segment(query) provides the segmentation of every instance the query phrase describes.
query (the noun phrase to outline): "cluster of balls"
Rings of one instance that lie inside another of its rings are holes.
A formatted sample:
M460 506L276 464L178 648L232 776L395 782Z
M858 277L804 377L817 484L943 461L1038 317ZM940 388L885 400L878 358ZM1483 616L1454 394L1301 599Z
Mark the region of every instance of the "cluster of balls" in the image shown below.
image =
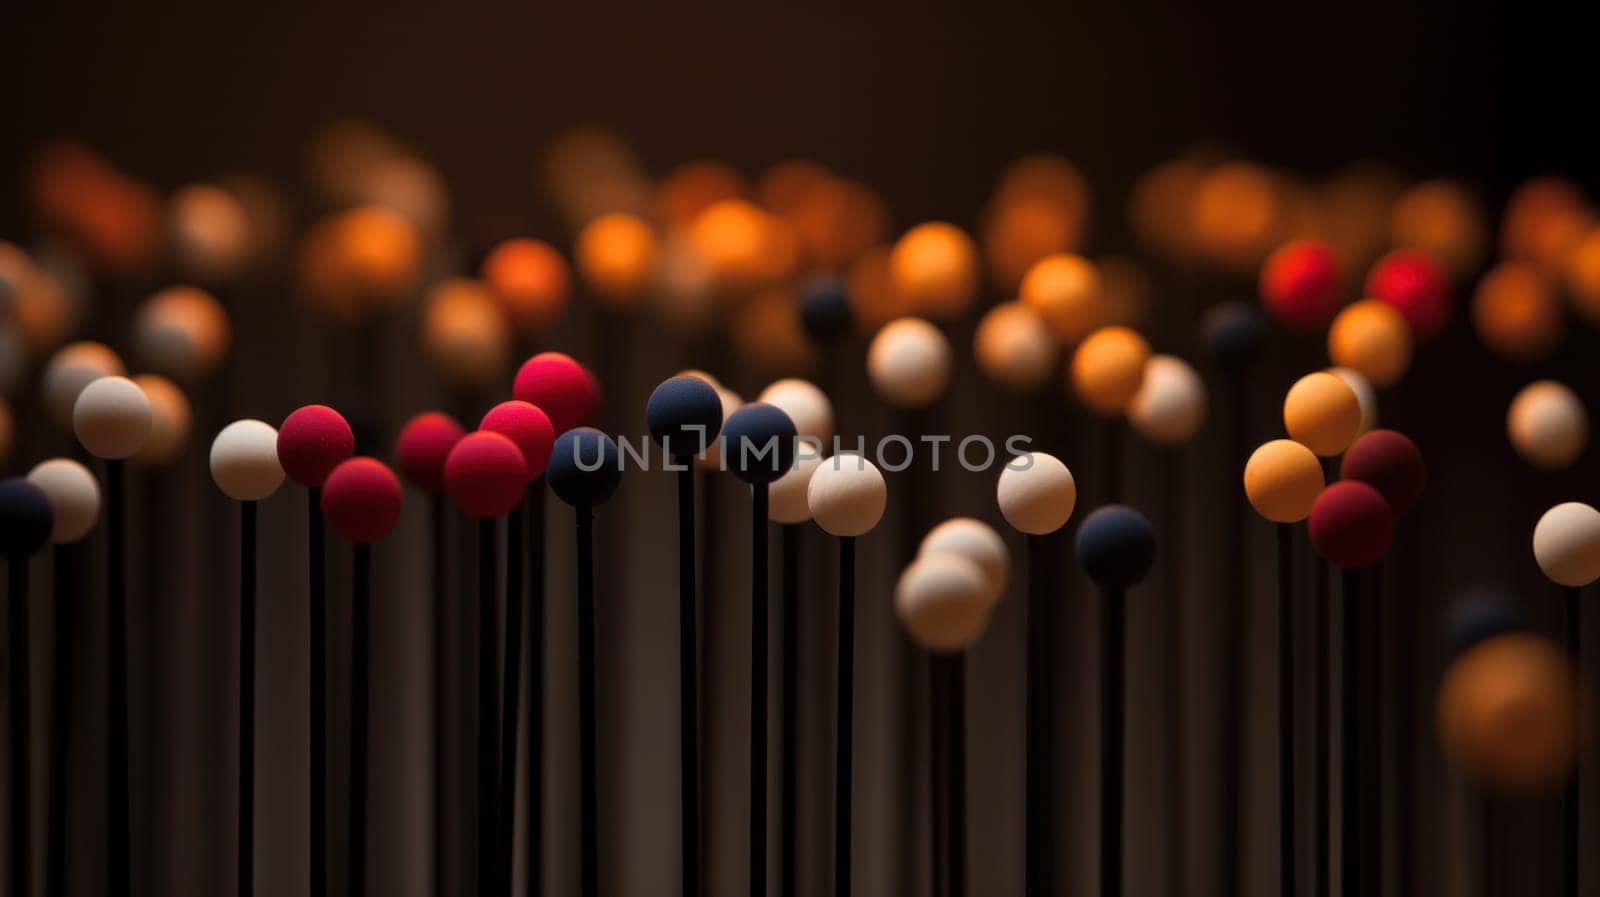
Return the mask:
M1378 562L1391 545L1395 519L1411 510L1420 499L1426 482L1426 466L1413 440L1396 431L1383 429L1362 432L1363 416L1358 398L1348 384L1333 373L1317 372L1300 379L1290 390L1284 402L1284 422L1290 438L1269 441L1254 450L1245 467L1243 487L1254 510L1273 523L1294 524L1306 519L1312 545L1329 562L1348 569L1364 569ZM1326 485L1321 459L1342 455L1339 481Z

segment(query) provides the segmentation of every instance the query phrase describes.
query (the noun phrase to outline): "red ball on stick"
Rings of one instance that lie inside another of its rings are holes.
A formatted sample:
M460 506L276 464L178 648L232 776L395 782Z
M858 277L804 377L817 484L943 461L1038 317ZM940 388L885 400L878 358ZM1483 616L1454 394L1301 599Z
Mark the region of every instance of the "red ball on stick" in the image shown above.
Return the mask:
M1370 567L1379 560L1391 544L1393 532L1393 515L1388 502L1378 490L1363 482L1346 480L1334 484L1325 489L1313 504L1308 523L1310 540L1317 551L1331 563L1344 568L1359 569Z
M410 420L400 432L396 446L396 461L403 474L417 487L430 494L436 494L444 489L444 465L449 452L464 435L464 430L453 418L441 412L429 411L418 415Z
M324 405L308 405L297 409L285 418L278 430L277 447L280 464L289 478L306 487L320 487L335 468L354 455L354 435L347 421L337 410Z
M1366 283L1366 294L1394 307L1406 320L1416 340L1425 341L1434 338L1449 322L1453 309L1449 280L1442 268L1428 255L1412 249L1396 249L1381 257L1369 271Z
M1410 438L1394 430L1378 429L1362 435L1348 449L1342 459L1340 473L1343 479L1364 482L1378 490L1385 498L1395 516L1403 515L1415 507L1423 492L1427 477L1426 466L1420 451Z
M398 522L403 500L400 481L385 464L371 457L353 457L339 464L326 478L322 487L321 510L331 529L349 542L363 544L374 542L388 535Z
M552 421L539 407L524 401L512 400L498 404L485 414L480 424L480 430L500 433L513 441L522 453L527 471L527 479L531 481L543 475L549 463L556 436Z
M444 473L447 492L460 509L469 516L481 519L502 517L510 513L521 502L527 480L527 467L522 452L512 440L497 432L482 430L464 436L450 452L446 460Z
M1266 260L1260 276L1259 290L1262 303L1271 316L1286 327L1303 330L1312 329L1327 323L1337 306L1339 285L1338 262L1331 247L1318 240L1297 240L1280 247Z
M599 404L599 385L589 371L571 357L559 352L544 352L531 357L520 368L514 380L513 394L516 399L537 406L548 416L557 434L585 423Z

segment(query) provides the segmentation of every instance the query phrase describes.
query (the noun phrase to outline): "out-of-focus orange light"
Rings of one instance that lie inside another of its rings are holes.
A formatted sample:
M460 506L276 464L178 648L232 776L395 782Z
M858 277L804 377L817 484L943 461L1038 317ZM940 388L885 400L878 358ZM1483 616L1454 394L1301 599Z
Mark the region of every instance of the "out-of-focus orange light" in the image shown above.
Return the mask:
M748 193L748 186L744 178L738 171L723 163L710 160L697 160L680 165L664 177L657 191L657 208L660 221L669 229L689 228L697 217L709 207L724 200L745 198Z
M913 306L910 300L896 289L889 272L891 249L880 245L865 252L853 262L846 273L845 284L854 317L863 333L871 334L889 322L911 314Z
M1541 177L1529 181L1517 189L1509 199L1502 221L1501 246L1503 254L1510 258L1530 261L1555 274L1562 273L1570 255L1587 234L1595 227L1595 219L1578 187L1565 179L1556 177Z
M1567 315L1549 277L1536 266L1528 262L1505 261L1488 271L1476 287L1472 307L1472 322L1479 339L1496 355L1511 361L1532 362L1548 358L1556 350L1565 334Z
M1567 285L1575 307L1583 317L1593 325L1600 326L1600 226L1591 230L1573 245L1567 257L1565 271Z
M809 368L814 359L814 350L801 325L796 299L788 287L777 287L760 291L731 310L729 322L730 332L735 349L744 363L766 374L801 372Z
M1541 793L1559 786L1572 774L1580 739L1580 711L1583 701L1571 663L1556 646L1531 634L1506 634L1482 642L1463 653L1446 672L1439 689L1437 720L1443 748L1454 765L1495 790L1521 794Z
M1021 281L1018 294L1020 302L1034 311L1042 318L1062 345L1075 345L1099 325L1103 317L1100 301L1102 283L1096 267L1084 257L1068 253L1059 253L1045 257L1032 266Z
M413 225L395 211L368 205L335 214L318 223L306 237L301 256L302 281L308 294L335 314L348 319L359 318L379 306L391 304L417 288L421 272L421 244Z
M793 269L799 255L799 241L792 228L746 200L732 199L718 202L704 209L694 220L688 231L689 242L706 262L719 291L729 294L736 294L759 288L780 278Z
M566 310L571 292L571 278L566 261L556 249L542 241L529 238L514 238L498 244L483 261L481 276L501 300L508 317L520 331L530 334L541 333Z
M981 232L984 253L992 282L1003 291L1015 290L1033 264L1049 255L1069 251L1076 243L1079 226L1059 204L1041 197L1025 196L995 204L985 217Z
M1277 243L1285 223L1285 216L1276 179L1266 168L1247 162L1231 162L1212 168L1202 179L1194 196L1193 219L1197 243L1203 253L1214 263L1230 270L1245 272L1254 270Z
M455 278L444 282L434 288L427 300L422 325L422 341L425 355L441 375L452 382L464 386L483 386L503 375L510 359L510 333L499 304L489 288L473 279Z
M1196 249L1193 222L1196 195L1208 169L1205 163L1196 158L1181 157L1161 164L1142 175L1135 183L1130 201L1130 219L1135 233L1146 246L1171 258L1188 258Z
M45 224L78 244L99 267L122 276L147 270L154 264L161 246L162 231L160 202L153 189L124 175L86 147L64 141L44 147L35 158L30 177L33 200Z
M1462 185L1449 180L1435 180L1418 184L1402 194L1393 207L1390 218L1390 237L1395 245L1421 250L1441 261L1458 278L1472 273L1482 261L1488 242L1488 228L1482 206Z
M595 218L580 231L575 247L574 260L579 274L587 288L600 302L617 307L629 307L637 304L647 291L655 274L659 246L655 230L642 219L629 213L615 212Z
M975 299L978 287L979 267L977 250L970 237L954 225L942 222L928 222L912 228L895 244L890 257L890 276L897 292L907 298L918 312L935 319L952 319L964 313Z

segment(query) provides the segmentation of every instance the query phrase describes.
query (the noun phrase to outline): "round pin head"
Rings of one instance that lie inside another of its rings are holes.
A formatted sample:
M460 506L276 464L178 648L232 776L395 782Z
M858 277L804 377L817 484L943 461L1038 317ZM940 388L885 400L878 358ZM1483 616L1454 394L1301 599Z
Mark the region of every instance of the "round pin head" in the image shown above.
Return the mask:
M887 490L883 476L876 466L862 455L854 452L843 452L823 461L811 475L807 490L808 502L814 521L826 532L837 537L858 537L870 531L882 518L886 506Z
M715 386L700 376L680 375L668 379L659 384L648 399L646 407L646 421L653 437L676 457L697 456L704 452L721 431L723 420L722 400Z
M1343 480L1325 488L1312 506L1308 526L1310 539L1316 550L1331 563L1347 569L1364 569L1378 562L1391 544L1393 532L1393 514L1387 500L1373 486L1357 481Z
M773 405L755 402L743 406L728 417L722 432L723 448L725 463L740 480L753 485L769 485L792 468L796 451L796 427L787 414Z
M521 451L511 439L503 434L486 430L465 434L448 452L444 467L444 480L446 491L461 510L469 516L481 519L502 517L514 510L522 501L527 480L526 463Z
M1001 472L997 485L997 502L1006 521L1018 531L1032 535L1045 535L1063 527L1074 510L1077 496L1075 481L1069 469L1055 456L1042 452L1033 452L1013 458Z
M94 456L105 459L122 460L135 455L148 440L153 424L153 414L150 400L135 382L123 376L101 377L86 386L79 394L73 410L73 429L80 443Z
M84 465L72 459L56 458L38 464L28 474L25 480L43 492L51 507L54 517L50 540L57 544L76 542L88 534L98 520L101 504L101 492L95 477Z
M1377 489L1387 499L1395 516L1407 514L1420 500L1426 483L1427 471L1421 453L1411 439L1394 430L1373 430L1362 435L1346 452L1341 462L1340 474L1342 479L1365 482Z
M587 370L570 356L557 352L543 352L528 359L517 372L512 393L516 399L535 405L545 412L558 434L582 424L593 414L599 403L599 386Z
M547 480L553 492L564 502L575 507L595 507L609 500L620 484L622 472L620 451L616 443L607 435L593 428L579 427L561 434L558 438L547 474Z
M1108 505L1097 509L1084 518L1077 531L1075 546L1079 561L1089 578L1103 589L1126 589L1140 582L1148 573L1154 561L1156 548L1153 528L1145 516L1132 508L1122 505Z
M465 435L463 428L451 417L441 412L431 411L414 416L400 432L396 446L396 462L404 476L420 489L431 494L437 494L445 488L444 466L452 447Z
M280 463L288 477L303 486L313 488L320 487L334 468L354 455L354 436L349 424L339 412L325 405L306 405L290 413L278 428L277 449Z
M479 428L500 433L515 442L524 457L529 482L545 474L554 447L555 435L552 423L543 411L536 406L519 400L511 400L497 405L484 415Z
M321 509L330 529L347 541L357 544L370 544L388 535L398 523L403 501L401 485L393 472L381 462L369 457L353 457L339 464L324 480L321 497Z
M233 422L220 431L212 444L209 461L212 477L219 489L231 499L242 502L263 500L276 492L283 482L285 475L277 453L277 431L263 421L247 419Z

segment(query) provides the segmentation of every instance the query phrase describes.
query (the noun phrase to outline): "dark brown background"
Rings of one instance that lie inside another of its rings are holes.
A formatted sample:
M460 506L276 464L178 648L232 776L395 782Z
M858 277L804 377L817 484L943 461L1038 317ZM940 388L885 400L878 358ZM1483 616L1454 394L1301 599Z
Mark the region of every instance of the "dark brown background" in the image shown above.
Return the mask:
M452 182L459 231L508 218L557 237L533 188L532 157L547 138L576 121L609 122L631 134L654 170L708 154L750 171L794 155L811 155L882 190L900 227L933 216L970 224L1004 161L1040 147L1067 153L1092 176L1099 209L1095 249L1129 250L1120 210L1135 174L1197 140L1221 140L1269 162L1316 175L1358 158L1385 158L1417 176L1460 175L1494 205L1519 178L1553 169L1592 180L1591 144L1577 138L1590 85L1577 30L1534 4L1249 4L1227 9L1140 1L1101 5L657 6L473 4L326 8L319 4L8 7L1 42L0 237L27 237L21 173L28 150L47 136L79 136L162 188L247 169L299 186L306 142L318 126L349 113L370 117L426 151ZM278 418L305 401L377 410L386 440L408 414L447 400L411 362L412 316L387 328L382 395L356 394L339 344L272 282L241 298L232 397L203 396L196 450L162 478L136 477L133 653L136 895L217 894L231 887L235 675L232 523L205 474L203 446L226 416ZM1530 876L1553 875L1550 807L1518 807L1512 841L1487 848L1475 839L1475 799L1442 768L1431 738L1431 687L1444 660L1437 628L1452 595L1473 584L1504 583L1546 627L1555 609L1526 548L1534 519L1552 501L1596 496L1593 470L1535 478L1510 455L1500 423L1511 392L1535 375L1560 375L1582 390L1595 374L1589 333L1536 372L1489 361L1460 323L1384 401L1383 421L1415 435L1433 469L1428 497L1385 571L1394 624L1415 613L1391 711L1416 736L1416 756L1393 767L1415 792L1388 805L1413 807L1411 882L1388 893L1471 894L1485 852ZM1219 595L1244 587L1253 608L1244 643L1250 691L1244 752L1246 894L1275 887L1269 527L1249 519L1250 575L1224 569L1218 558L1238 486L1214 425L1180 461L1187 538L1132 600L1129 893L1217 894ZM606 894L670 894L675 875L675 669L669 478L633 475L602 516L602 867ZM994 520L991 476L941 474L916 532L900 533L905 482L896 477L889 520L862 544L858 722L858 894L924 894L921 851L920 746L899 747L904 695L887 597L907 540L938 518L963 512ZM414 500L399 532L382 546L374 667L373 893L425 894L428 880L424 512ZM258 893L302 894L305 811L303 495L288 488L263 507ZM1021 592L1015 588L971 661L972 893L1020 892ZM743 495L724 483L716 555L722 589L707 602L713 892L742 892L747 608ZM1061 591L1059 846L1054 864L1065 894L1093 887L1094 609L1075 573ZM821 893L827 878L829 595L825 539L807 532L799 893ZM564 509L552 505L549 894L572 893L576 848L570 578ZM102 692L91 663L79 681L74 771L74 893L92 893L99 874ZM648 386L694 359L687 348L625 335L602 347L583 321L560 330L555 343L599 364L627 356L606 421L635 433ZM1325 362L1317 345L1283 339L1252 386L1251 444L1276 433L1275 403L1293 377ZM964 366L941 424L954 432L1009 433L1026 422ZM1054 445L1079 474L1085 510L1102 499L1099 446L1075 416ZM1153 451L1129 446L1124 497L1170 528ZM841 430L879 433L896 424L868 394L838 393ZM1183 608L1183 693L1171 695L1160 633ZM1161 348L1195 357L1192 322L1163 307ZM348 639L344 552L334 551L334 646ZM33 428L15 469L69 445L62 435ZM343 725L334 725L334 833L342 832ZM1181 803L1170 798L1164 756L1179 749L1189 785ZM48 613L36 612L37 683L45 683ZM92 601L82 645L98 660L102 632ZM1242 285L1207 282L1202 301L1245 293ZM1170 817L1181 812L1189 846L1172 850ZM751 397L762 378L727 370L731 384ZM344 661L335 655L333 708L343 706ZM859 345L845 356L846 384L859 382ZM38 600L48 587L48 562L38 561ZM471 706L457 720L470 748Z

